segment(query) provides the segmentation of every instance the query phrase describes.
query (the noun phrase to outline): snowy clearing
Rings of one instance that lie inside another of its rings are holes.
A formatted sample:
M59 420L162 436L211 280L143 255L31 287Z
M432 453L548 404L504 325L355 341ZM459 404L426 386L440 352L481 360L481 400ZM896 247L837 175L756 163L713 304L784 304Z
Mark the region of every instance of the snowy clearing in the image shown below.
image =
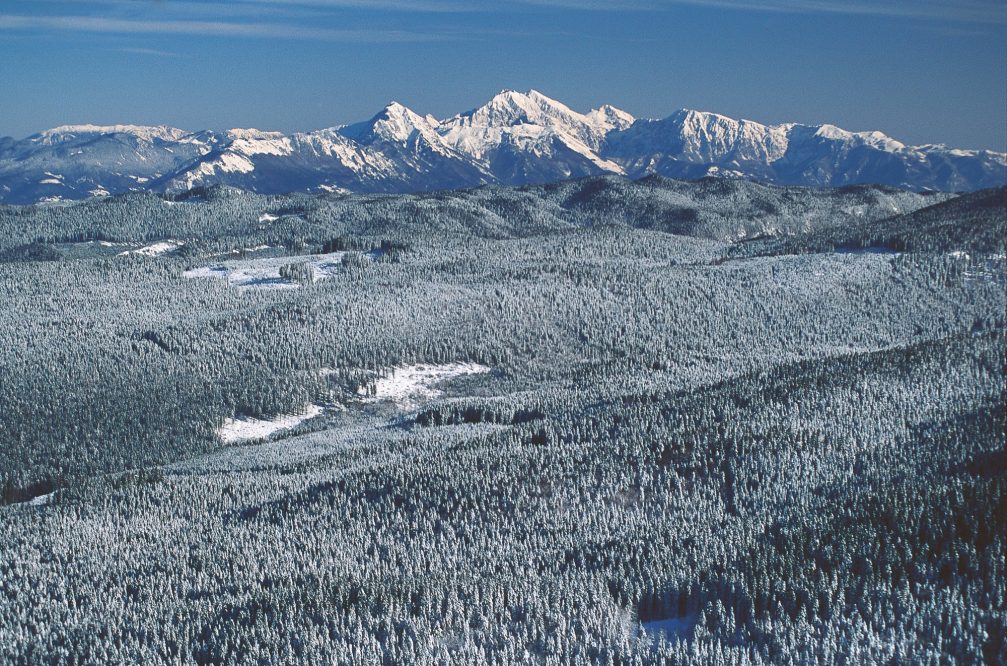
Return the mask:
M121 252L118 256L124 256L135 255L149 257L154 257L163 255L181 248L185 242L174 240L167 240L158 242L135 249Z
M323 410L320 406L311 404L305 407L304 413L300 414L279 415L270 420L262 420L250 417L229 418L215 431L223 443L228 444L265 439L274 433L292 428L303 422L321 414Z
M42 506L48 504L50 500L54 497L55 491L49 493L37 496L33 498L26 503L27 505L36 506Z
M459 376L486 373L490 371L489 367L474 363L451 363L439 365L421 364L391 368L386 376L380 377L370 386L361 387L357 392L367 402L390 401L405 409L413 409L418 401L435 399L444 392L434 388L438 383Z
M280 270L284 265L306 263L311 266L314 282L327 279L337 274L341 268L341 263L344 252L335 252L327 254L228 260L208 266L191 269L182 274L188 278L218 278L227 280L228 284L239 289L291 289L299 287L298 283L280 276Z

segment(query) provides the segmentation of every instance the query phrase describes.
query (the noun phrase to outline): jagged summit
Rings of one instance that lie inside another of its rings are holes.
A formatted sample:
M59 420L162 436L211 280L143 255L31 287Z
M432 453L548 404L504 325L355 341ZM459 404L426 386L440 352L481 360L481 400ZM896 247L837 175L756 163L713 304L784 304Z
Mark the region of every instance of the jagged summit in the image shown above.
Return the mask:
M671 178L732 177L786 184L833 186L870 183L917 190L973 190L1007 184L1007 154L984 150L962 150L934 144L911 147L879 131L851 132L832 125L766 124L698 110L680 109L663 119L639 119L608 103L583 114L534 89L524 92L505 89L480 106L440 121L393 100L367 121L294 135L250 129L188 131L166 126L67 124L20 140L0 139L0 203L30 203L45 200L83 198L133 190L175 191L218 184L268 193L311 191L405 192L474 186L486 183L517 184L550 182L589 175L614 174L638 178L653 174Z
M605 104L598 108L589 112L586 117L599 127L605 130L620 130L628 128L637 120L629 113L611 105Z
M524 93L513 90L503 90L481 106L460 114L444 122L451 124L464 124L473 126L502 127L524 124L541 124L551 116L574 113L564 105L534 90Z
M353 140L364 142L371 142L377 140L404 142L415 132L431 131L434 126L428 118L421 116L401 103L392 101L373 117L366 121L346 126L339 130L342 135Z

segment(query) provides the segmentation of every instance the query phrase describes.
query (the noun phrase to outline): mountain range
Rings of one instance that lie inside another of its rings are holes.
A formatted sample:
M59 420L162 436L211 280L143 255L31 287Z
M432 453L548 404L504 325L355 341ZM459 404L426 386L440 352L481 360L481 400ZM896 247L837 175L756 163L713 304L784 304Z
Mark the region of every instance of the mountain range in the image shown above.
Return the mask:
M247 129L188 131L170 127L72 125L55 128L22 139L0 138L0 202L17 204L87 198L131 191L182 192L198 186L226 185L267 194L294 192L418 192L493 184L514 185L555 182L584 176L610 174L636 178L654 174L679 180L716 176L791 185L832 186L876 184L921 191L970 191L1007 184L1007 154L985 150L961 150L939 145L908 146L879 132L850 132L831 125L767 125L706 112L681 110L661 120L637 119L625 111L607 105L583 114L534 90L527 93L503 90L484 105L444 120L421 115L394 101L366 122L302 133L288 134Z

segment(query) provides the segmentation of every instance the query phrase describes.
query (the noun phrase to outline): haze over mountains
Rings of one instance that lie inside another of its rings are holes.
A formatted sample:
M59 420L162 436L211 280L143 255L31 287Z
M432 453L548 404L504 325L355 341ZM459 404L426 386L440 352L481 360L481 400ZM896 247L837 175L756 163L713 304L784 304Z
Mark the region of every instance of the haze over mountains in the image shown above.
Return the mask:
M394 101L372 118L360 123L292 135L248 129L189 131L168 127L72 125L51 129L20 140L0 137L0 203L22 204L50 200L72 200L138 190L175 192L218 183L263 193L306 191L413 192L494 184L517 185L552 182L589 175L616 174L636 179L652 173L671 178L732 177L792 185L831 186L871 183L915 190L968 191L1007 184L1007 154L990 151L961 150L939 145L907 146L879 132L850 132L831 125L766 125L699 111L681 110L662 120L640 119L607 104L584 115L534 90L527 93L504 90L485 105L444 120L421 115Z

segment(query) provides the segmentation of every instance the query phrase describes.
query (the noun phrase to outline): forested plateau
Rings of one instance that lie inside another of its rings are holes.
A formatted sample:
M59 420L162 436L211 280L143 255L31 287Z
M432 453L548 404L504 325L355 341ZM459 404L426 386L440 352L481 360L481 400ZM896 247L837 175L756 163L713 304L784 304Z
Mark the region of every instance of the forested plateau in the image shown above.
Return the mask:
M401 664L1007 664L1007 451L1005 447L1005 325L1007 321L1007 187L959 195L863 186L816 190L720 179L632 181L613 176L515 188L492 187L409 195L261 195L219 186L176 194L138 193L74 202L0 208L0 663Z

